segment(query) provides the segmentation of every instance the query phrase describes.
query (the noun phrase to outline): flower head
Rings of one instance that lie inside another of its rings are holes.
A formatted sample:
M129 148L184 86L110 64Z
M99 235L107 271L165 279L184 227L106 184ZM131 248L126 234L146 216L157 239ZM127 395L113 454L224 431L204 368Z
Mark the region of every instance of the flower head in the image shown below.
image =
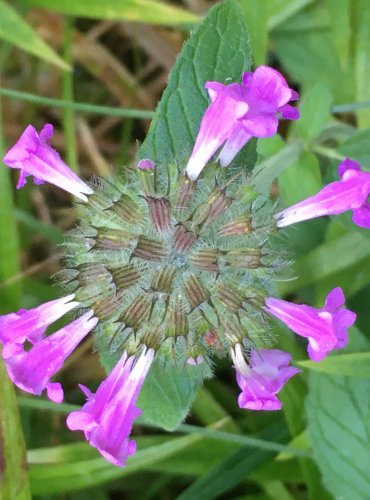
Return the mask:
M113 370L101 384L95 394L91 393L86 387L80 386L87 397L87 401L81 409L70 414L67 419L67 426L72 430L83 430L86 438L106 459L118 466L124 466L128 457L136 451L136 442L129 439L134 419L142 413L135 405L138 395L154 357L154 350L145 348L141 355L134 365L134 357L127 358L127 353L123 354Z
M248 366L244 359L240 344L236 344L236 346L231 350L231 354L236 372L237 383L242 391L238 399L239 408L254 410L265 410L269 411L281 409L282 405L281 401L277 398L276 394L281 390L283 386L291 377L300 372L300 370L289 365L291 358L290 354L276 349L270 349L253 350L248 363Z
M368 198L370 191L370 173L362 171L360 165L347 157L338 167L338 174L341 180L330 183L321 190L315 195L280 212L276 215L278 227L285 227L295 223L327 215L336 215L351 210L353 211L352 219L355 224L361 227L370 228L370 205Z
M298 98L297 93L290 88L285 80L279 72L266 66L260 66L253 72L244 72L241 84L234 83L229 85L224 85L218 82L207 82L205 86L208 91L211 102L202 119L196 142L186 168L186 173L190 179L195 180L205 165L216 151L224 144L219 159L222 166L228 166L236 155L251 137L268 137L276 133L278 125L278 112L286 119L296 120L299 116L299 111L287 103Z
M98 321L93 315L93 311L90 311L59 330L51 335L38 340L33 339L34 344L28 352L21 343L13 343L12 348L2 352L8 373L14 384L23 390L38 395L40 395L45 388L48 396L53 402L60 403L63 399L63 390L60 383L55 383L50 381L51 377L63 366L65 360L82 340L96 325ZM45 328L45 322L42 327L37 325L35 331L39 328Z
M342 290L338 287L329 292L323 308L319 309L305 305L300 305L271 297L266 300L266 311L283 321L287 326L297 334L308 339L308 352L309 356L312 360L317 362L325 358L330 351L334 349L341 349L345 347L348 341L348 336L347 329L356 321L356 314L347 309L343 308L345 300Z
M25 185L27 176L33 176L35 184L40 184L46 182L53 184L69 192L84 201L88 201L86 195L92 194L93 190L74 173L63 161L59 155L49 144L49 142L53 134L53 126L47 123L38 134L35 128L31 124L27 127L17 142L6 154L2 161L9 167L20 170L20 175L17 187L19 189Z

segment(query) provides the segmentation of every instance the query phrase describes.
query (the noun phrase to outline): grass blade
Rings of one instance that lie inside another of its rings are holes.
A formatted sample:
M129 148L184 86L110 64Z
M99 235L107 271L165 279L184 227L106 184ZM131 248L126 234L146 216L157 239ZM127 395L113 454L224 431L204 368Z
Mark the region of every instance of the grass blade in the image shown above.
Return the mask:
M61 68L68 69L68 65L54 52L9 4L0 0L0 38L1 38L36 56Z

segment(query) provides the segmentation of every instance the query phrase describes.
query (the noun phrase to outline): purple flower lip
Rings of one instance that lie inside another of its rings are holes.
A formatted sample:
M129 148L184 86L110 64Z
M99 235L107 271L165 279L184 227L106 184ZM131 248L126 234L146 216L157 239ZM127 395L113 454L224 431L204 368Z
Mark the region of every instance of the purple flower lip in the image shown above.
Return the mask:
M353 325L356 319L356 314L349 310L344 308L345 298L342 290L338 287L329 292L323 308L317 309L310 306L291 303L287 301L269 297L265 302L266 306L265 310L282 321L294 332L299 335L308 339L308 353L310 358L314 361L318 362L325 358L330 351L334 349L342 349L347 345L348 339L348 328Z
M134 419L142 413L136 406L137 397L154 358L154 350L145 348L136 363L134 357L129 358L125 352L112 371L100 385L95 395L84 386L80 386L87 397L87 401L80 410L71 413L67 418L67 427L72 430L83 430L87 440L108 460L118 466L125 466L127 458L136 451L136 442L129 439Z
M148 159L142 159L138 162L137 167L139 169L146 170L150 170L155 168L155 164L152 160Z
M203 356L201 355L196 356L198 357L190 357L187 359L187 363L194 366L200 365L204 360Z
M31 124L27 127L15 145L4 156L3 161L8 167L20 170L20 175L17 187L19 189L25 185L27 176L33 176L35 184L40 184L46 182L53 184L67 191L86 202L87 196L93 194L93 190L74 173L63 161L59 155L49 144L49 142L53 134L53 126L50 124L45 124L39 135L35 129Z
M279 112L284 119L296 120L299 116L299 111L287 103L298 98L298 94L290 88L285 80L279 72L266 66L260 66L253 72L243 73L241 84L235 83L227 85L217 82L208 81L205 86L208 92L211 102L202 119L197 138L186 168L186 174L192 180L196 180L205 165L219 148L223 146L218 158L222 167L229 165L237 154L252 137L269 137L277 132Z
M351 210L353 211L352 219L355 224L364 228L370 229L370 205L368 198L370 191L370 173L362 171L360 165L347 157L338 167L338 173L341 180L330 183L326 186L315 195L308 198L276 214L277 226L281 228L303 221L327 215L336 215Z
M60 403L63 399L63 390L60 383L50 382L51 377L62 367L65 360L86 335L96 326L98 319L93 317L92 310L49 336L45 336L45 331L48 326L67 312L77 306L78 302L68 302L75 296L71 295L64 298L49 302L29 311L19 311L0 318L0 339L3 344L2 355L4 359L9 376L15 385L25 391L39 396L45 388L48 396L53 402ZM23 345L28 340L32 345L30 350L26 351Z
M240 344L236 344L236 346L231 350L231 354L236 372L237 383L242 391L238 399L239 408L254 410L274 411L281 409L282 404L276 395L291 377L300 372L300 370L289 365L291 358L290 354L280 350L274 349L270 349L252 350L248 365L245 361Z

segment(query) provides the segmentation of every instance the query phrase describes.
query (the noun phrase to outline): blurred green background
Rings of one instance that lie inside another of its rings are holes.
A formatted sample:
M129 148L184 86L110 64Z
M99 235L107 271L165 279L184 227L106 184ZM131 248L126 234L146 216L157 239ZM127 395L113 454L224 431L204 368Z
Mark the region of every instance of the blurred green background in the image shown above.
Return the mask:
M114 468L78 436L65 430L65 414L81 402L76 383L95 387L105 375L96 353L91 354L92 341L84 342L66 362L60 377L66 390L66 404L58 405L15 392L0 364L0 499L105 499L273 499L280 500L341 498L351 500L370 498L370 308L370 233L352 224L348 214L339 217L306 222L288 230L284 239L295 260L291 279L277 283L281 296L320 307L330 288L342 286L350 308L358 314L356 327L351 328L349 348L318 365L302 362L303 374L290 381L282 392L284 411L273 414L239 411L236 401L238 392L229 362L220 363L213 378L199 391L187 421L172 434L142 425L134 427L139 450L124 469ZM53 144L69 165L83 177L110 175L135 158L138 142L142 142L167 80L168 73L189 33L215 2L204 0L184 0L170 3L153 0L0 0L0 150L12 145L29 122L38 128L47 121L55 125ZM283 122L276 137L258 141L258 163L264 174L262 185L280 198L285 207L310 195L336 178L336 165L347 155L370 171L370 1L364 0L239 0L249 33L254 65L268 64L281 71L300 95L301 120L293 124ZM51 276L61 268L59 245L64 231L74 226L77 218L68 194L49 185L28 185L18 192L14 188L16 179L8 169L0 167L0 313L33 306L59 296ZM306 358L304 344L276 325L280 347L291 352L298 363Z

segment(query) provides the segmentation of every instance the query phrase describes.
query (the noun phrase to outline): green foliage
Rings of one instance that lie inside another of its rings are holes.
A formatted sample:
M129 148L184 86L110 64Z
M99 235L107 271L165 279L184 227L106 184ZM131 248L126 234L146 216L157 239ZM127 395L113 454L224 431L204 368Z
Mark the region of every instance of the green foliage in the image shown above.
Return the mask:
M369 428L370 386L369 380L356 377L335 376L312 372L310 376L310 390L306 405L306 409L309 421L308 429L315 459L320 467L326 487L336 497L350 498L356 500L367 498L370 486L368 471L370 456Z
M124 470L113 465L103 458L94 450L89 449L88 454L96 455L92 458L71 461L65 453L65 450L61 450L62 456L57 455L58 460L50 460L49 456L45 455L46 463L35 464L30 471L30 481L33 494L38 495L75 491L83 488L101 484L144 469L161 460L166 459L200 439L198 435L191 435L169 440L160 438L146 447L142 445L141 449L130 460ZM75 450L68 449L74 455ZM39 452L39 463L41 457Z
M297 275L297 279L289 282L281 283L280 290L286 293L295 291L314 282L318 282L363 260L370 255L370 249L368 239L359 233L351 231L329 241L323 243L307 254L303 256L295 262L294 269Z
M203 370L201 366L197 367L187 366L181 370L180 368L174 369L173 365L162 366L158 364L152 367L139 396L138 405L143 411L143 418L144 422L160 427L170 431L176 429L185 418L195 397L197 389L203 380Z
M240 81L242 72L250 69L250 59L248 41L248 36L241 10L237 3L231 0L227 0L214 7L183 48L180 56L170 73L168 83L153 119L147 136L140 149L140 158L149 158L159 164L164 164L175 161L183 163L191 153L202 115L208 104L208 100L204 85L207 80L214 80L222 82Z
M362 353L354 353L338 355L331 355L321 362L317 363L309 360L298 362L299 366L317 372L328 374L350 376L355 377L370 378L370 352L364 352ZM352 331L351 334L356 334L356 331Z
M284 206L289 206L315 194L320 189L322 184L321 175L318 159L314 154L304 151L295 162L291 163L278 177L278 181L280 189L280 197ZM290 247L294 250L296 257L306 253L317 245L322 242L326 224L324 220L307 221L304 225L300 224L288 230Z
M1 473L0 490L0 498L4 499L25 500L30 500L31 498L26 461L26 454L23 435L15 393L15 389L7 375L5 365L2 359L0 359L0 378L2 382L0 385L0 399L1 403L0 408L0 469Z
M179 24L194 23L198 20L197 16L187 11L167 4L163 2L152 0L104 0L104 2L93 0L55 0L51 3L47 0L21 0L21 3L31 6L41 7L74 16L79 16L100 19L136 21L157 24Z
M301 115L299 120L296 123L296 127L297 135L307 141L315 139L324 128L329 119L332 100L328 86L324 83L319 83L308 91L303 97L299 107Z
M0 183L1 187L0 208L0 282L10 279L20 271L20 254L18 232L14 210L10 179L10 171L2 164L0 164ZM17 307L20 301L22 290L19 282L7 287L0 287L1 309L3 313L8 312L13 307Z
M245 19L248 29L250 35L251 51L254 65L257 66L266 63L268 40L268 0L260 0L256 2L249 0L240 0L240 5L244 13Z
M341 145L338 149L339 152L345 156L347 156L354 160L358 162L363 166L364 170L370 170L370 129L366 129L358 132L354 134Z
M26 51L46 61L56 65L67 70L68 65L55 53L9 4L2 0L0 2L0 38L8 42L12 43Z
M201 477L197 480L177 498L180 500L191 500L195 498L201 498L205 500L211 500L217 498L247 478L249 474L269 461L274 457L275 453L270 451L263 450L253 451L248 447L243 447L233 455L222 461L207 474ZM273 439L277 441L284 441L288 436L287 429L283 426L274 426L264 430L259 437L267 439Z
M258 163L254 170L253 184L256 192L267 194L268 193L273 182L283 170L298 159L302 151L303 145L298 142L288 145L287 145L280 149L277 153L270 157L269 157Z

